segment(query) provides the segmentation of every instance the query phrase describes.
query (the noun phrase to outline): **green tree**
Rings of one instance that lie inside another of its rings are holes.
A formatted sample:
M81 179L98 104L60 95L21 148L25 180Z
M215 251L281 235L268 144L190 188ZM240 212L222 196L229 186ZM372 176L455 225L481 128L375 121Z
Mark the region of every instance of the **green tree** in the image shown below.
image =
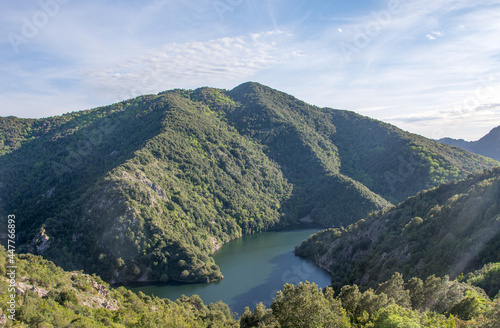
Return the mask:
M488 301L478 293L475 293L469 290L466 293L466 297L459 302L452 306L452 307L449 311L449 313L463 320L468 321L478 317L482 314L486 312L488 308Z
M472 325L473 328L495 328L500 327L500 298L497 298L493 304L490 310L489 310L479 319L477 323Z
M297 286L290 284L285 284L283 292L278 292L271 306L274 315L282 328L336 327L350 327L350 323L339 301L335 300L333 296L333 290L327 286L324 293L316 284L307 282L301 283Z
M377 294L386 294L389 298L393 299L395 303L404 308L411 308L411 304L410 293L409 291L404 289L405 282L404 282L402 274L396 272L391 278L391 279L387 281L380 284L376 291Z
M271 309L267 309L263 303L258 303L252 313L248 307L246 307L243 314L240 318L240 328L267 328L280 327L276 319L273 314Z

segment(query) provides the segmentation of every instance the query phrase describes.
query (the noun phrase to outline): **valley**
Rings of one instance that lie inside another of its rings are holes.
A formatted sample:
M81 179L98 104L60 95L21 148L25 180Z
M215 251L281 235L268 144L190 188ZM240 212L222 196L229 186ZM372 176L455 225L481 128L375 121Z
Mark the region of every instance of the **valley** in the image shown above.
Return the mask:
M0 119L2 142L0 161L0 208L3 216L13 212L18 218L20 251L40 253L66 269L81 269L97 273L109 282L158 281L203 282L220 280L223 274L210 255L222 245L241 236L284 227L308 215L313 222L328 227L348 226L371 213L400 202L420 191L499 165L494 160L408 133L388 124L346 111L315 107L286 94L260 84L249 82L230 90L203 88L195 90L172 90L128 100L109 106L38 120L9 117Z
M279 231L267 232L245 236L226 244L213 255L215 261L224 273L224 279L219 282L207 284L183 284L179 283L126 285L130 290L173 300L185 295L189 297L197 295L206 303L214 303L221 301L230 306L231 310L241 315L248 305L251 309L261 302L269 307L277 292L287 283L297 284L302 281L309 281L315 283L322 288L330 285L331 278L328 272L318 267L310 261L294 255L293 250L295 246L320 229L300 225L297 228Z
M395 126L348 111L310 105L287 94L258 83L248 82L229 90L210 88L191 90L175 89L131 99L107 106L40 119L0 117L0 216L16 216L16 253L23 266L20 277L25 287L19 304L30 310L42 304L83 323L82 311L92 313L88 326L114 324L121 326L153 327L169 318L194 326L275 327L301 318L289 318L290 313L301 313L299 308L320 326L334 323L339 327L383 327L393 316L418 323L415 327L454 327L455 323L478 327L494 322L498 309L500 161L401 130ZM123 285L132 288L111 288L105 303L114 305L101 312L87 302L103 289L94 285ZM20 312L23 322L38 323L57 319L39 319L29 310ZM26 291L29 286L45 289L45 299ZM290 230L300 221L316 225L314 229ZM440 299L437 306L426 304L429 298ZM56 285L46 279L51 275L59 277ZM307 273L289 275L302 266ZM69 324L63 316L56 320ZM7 237L0 233L3 246ZM0 229L7 231L3 220Z

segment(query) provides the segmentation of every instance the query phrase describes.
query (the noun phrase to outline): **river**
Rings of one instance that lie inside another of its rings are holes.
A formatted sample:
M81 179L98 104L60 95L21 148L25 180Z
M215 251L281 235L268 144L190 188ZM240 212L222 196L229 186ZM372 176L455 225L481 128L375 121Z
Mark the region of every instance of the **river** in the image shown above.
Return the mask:
M213 254L214 259L221 269L225 279L219 282L207 284L185 284L175 283L142 285L129 287L134 292L141 291L146 294L174 300L178 298L183 294L187 296L199 295L205 304L213 303L220 300L229 305L233 311L241 315L246 305L252 309L259 302L263 302L266 306L270 305L278 290L282 290L284 284L289 283L296 284L307 281L313 282L322 287L330 285L331 278L329 274L309 261L294 255L293 250L297 244L319 230L318 228L297 229L262 233L243 237L225 244L220 250Z

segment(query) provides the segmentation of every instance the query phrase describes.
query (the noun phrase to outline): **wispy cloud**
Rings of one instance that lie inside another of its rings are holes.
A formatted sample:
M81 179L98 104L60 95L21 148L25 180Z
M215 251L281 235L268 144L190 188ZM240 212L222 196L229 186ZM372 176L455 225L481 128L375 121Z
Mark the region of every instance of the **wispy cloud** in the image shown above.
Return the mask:
M201 42L191 42L180 44L168 44L155 51L142 54L111 66L103 67L93 67L82 71L82 77L89 89L100 94L104 97L112 95L119 100L147 93L154 93L171 88L192 87L203 85L215 86L220 85L229 86L233 83L250 79L256 72L290 60L296 55L287 43L290 36L280 31L269 31L238 37L229 37Z
M445 33L442 31L434 31L429 34L426 35L427 39L432 40L436 40L434 39L440 38L445 36Z
M318 96L315 102L325 106L363 111L367 108L376 110L369 110L369 116L393 122L405 129L426 135L465 133L468 127L500 125L499 107L492 107L487 111L472 110L455 119L452 109L471 99L474 108L500 102L500 89L495 81L490 81L488 88L495 88L488 98L476 98L475 93L486 88L481 86L481 80L497 76L496 67L500 67L500 51L493 40L500 39L500 2L488 1L483 7L472 1L410 1L402 3L400 11L387 18L386 23L377 23L376 11L362 17L355 17L345 22L341 27L345 33L338 33L336 24L318 39L318 46L329 44L330 53L325 50L318 53L328 57L317 60L330 68L317 76L311 87L297 88L296 94L306 97L315 90ZM350 60L346 61L339 45L346 42L356 46L356 40L360 46L352 51ZM423 36L428 35L440 42L428 42ZM308 62L315 62L314 54L310 52ZM478 137L481 132L477 129L470 138ZM461 132L455 129L456 124L462 124ZM379 25L379 30L369 28L375 25ZM485 115L490 115L489 122ZM382 7L380 11L388 10ZM310 103L312 98L306 98ZM434 125L427 125L432 121Z

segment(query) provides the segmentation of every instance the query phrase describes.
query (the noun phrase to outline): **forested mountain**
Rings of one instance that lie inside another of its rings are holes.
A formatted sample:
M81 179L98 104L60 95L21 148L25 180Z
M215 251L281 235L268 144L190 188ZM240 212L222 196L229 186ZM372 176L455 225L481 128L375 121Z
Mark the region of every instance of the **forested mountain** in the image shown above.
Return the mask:
M476 141L469 142L462 139L443 138L439 140L439 142L450 145L462 148L475 153L492 158L496 160L500 160L500 126L493 129L486 135L480 139Z
M496 168L477 175L472 175L461 181L454 181L410 198L397 206L380 212L345 228L325 230L316 234L296 248L296 254L310 258L331 273L334 287L339 288L343 285L355 283L365 287L372 287L378 283L387 280L395 272L399 272L406 276L424 278L433 274L440 276L448 275L453 278L463 272L469 272L486 264L500 261L500 168ZM496 296L499 284L490 293Z
M208 88L193 90L174 90L140 97L104 107L43 119L0 118L0 214L16 215L19 250L41 254L67 269L80 269L98 273L109 282L173 280L189 282L218 280L223 276L210 255L225 242L243 235L285 226L307 215L316 222L328 226L348 225L393 203L397 203L418 192L499 164L495 161L400 130L395 127L351 112L311 106L288 95L256 83L246 83L230 91Z

